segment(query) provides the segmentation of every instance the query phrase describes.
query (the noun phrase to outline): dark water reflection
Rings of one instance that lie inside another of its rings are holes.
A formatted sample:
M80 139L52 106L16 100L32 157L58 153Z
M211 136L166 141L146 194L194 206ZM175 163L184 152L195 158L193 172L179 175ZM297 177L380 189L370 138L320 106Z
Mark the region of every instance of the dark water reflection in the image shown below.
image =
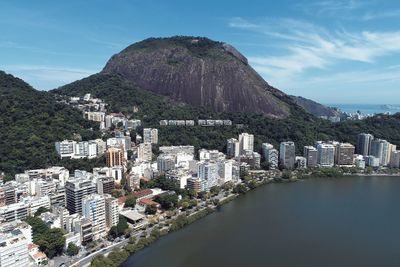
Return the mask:
M206 267L279 266L400 266L400 177L359 177L327 180L318 179L288 184L272 184L264 186L222 207L220 211L209 216L184 229L163 238L148 248L129 258L123 267L151 267L155 266L174 267L181 266Z

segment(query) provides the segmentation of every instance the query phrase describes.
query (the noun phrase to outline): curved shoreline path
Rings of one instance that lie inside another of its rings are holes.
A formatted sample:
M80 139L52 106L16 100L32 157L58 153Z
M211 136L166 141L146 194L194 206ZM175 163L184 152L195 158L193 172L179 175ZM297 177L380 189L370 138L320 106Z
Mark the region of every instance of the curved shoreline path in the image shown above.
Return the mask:
M259 188L221 207L220 211L212 214L174 233L167 235L149 247L130 257L123 267L184 266L216 266L220 267L245 266L400 266L400 256L398 250L400 243L400 214L399 210L400 196L400 177L347 177L335 179L312 179L297 183L281 184L270 184Z

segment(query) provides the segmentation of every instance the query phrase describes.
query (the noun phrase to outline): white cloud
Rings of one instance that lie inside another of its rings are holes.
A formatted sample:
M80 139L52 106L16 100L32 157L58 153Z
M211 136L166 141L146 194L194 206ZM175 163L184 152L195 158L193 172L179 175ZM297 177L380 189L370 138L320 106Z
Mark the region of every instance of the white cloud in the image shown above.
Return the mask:
M374 32L370 31L352 32L348 32L344 30L336 31L330 31L324 28L306 22L289 19L268 19L252 27L246 29L253 31L272 37L277 42L281 42L281 46L285 54L281 56L264 56L250 57L249 60L256 70L263 74L269 80L273 82L281 80L288 80L292 79L297 75L311 69L328 69L334 65L343 61L349 61L365 63L371 65L381 57L400 52L400 31L386 32ZM240 19L243 24L255 25L255 23ZM235 24L230 24L230 26L236 28Z

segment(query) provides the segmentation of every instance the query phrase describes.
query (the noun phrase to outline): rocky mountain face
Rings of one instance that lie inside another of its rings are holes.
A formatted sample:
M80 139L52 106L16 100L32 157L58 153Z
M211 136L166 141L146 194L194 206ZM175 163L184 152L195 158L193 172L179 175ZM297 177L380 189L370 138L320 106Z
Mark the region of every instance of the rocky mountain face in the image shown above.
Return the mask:
M170 38L152 38L133 44L111 58L101 73L109 75L118 75L136 87L169 97L174 100L197 106L206 106L217 112L248 112L261 113L273 118L285 118L291 114L291 106L295 105L291 98L282 92L272 87L258 75L256 71L249 66L246 58L230 45L224 43L216 42L206 38L188 37L174 37Z
M336 110L323 105L309 99L299 96L290 96L296 104L300 106L304 109L309 113L313 115L318 117L323 116L331 117L336 116L340 116L340 112Z

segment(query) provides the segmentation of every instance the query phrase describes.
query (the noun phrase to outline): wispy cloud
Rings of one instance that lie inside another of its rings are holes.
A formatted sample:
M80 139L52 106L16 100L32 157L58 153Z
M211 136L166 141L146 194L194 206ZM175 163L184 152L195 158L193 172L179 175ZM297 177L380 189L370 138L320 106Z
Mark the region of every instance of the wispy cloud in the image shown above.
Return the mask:
M400 9L394 9L396 10L379 11L381 12L373 11L369 11L365 13L362 17L362 19L367 21L369 20L380 19L389 18L400 17Z
M277 42L281 42L284 55L280 56L258 56L249 58L251 64L260 72L272 81L286 79L292 79L295 75L300 74L310 69L326 69L337 63L344 61L351 61L372 64L381 57L400 52L400 31L388 32L374 32L370 31L350 32L343 29L339 30L329 30L304 21L300 21L291 19L268 19L258 24L252 22L248 22L242 18L241 20L244 25L247 23L255 26L245 29L258 32L265 35ZM236 24L229 24L231 27L243 29L234 25Z
M343 0L328 0L324 1L309 1L297 4L296 7L301 9L306 13L310 15L322 17L322 16L327 17L335 17L339 16L341 17L346 16L369 5L371 5L371 1Z

